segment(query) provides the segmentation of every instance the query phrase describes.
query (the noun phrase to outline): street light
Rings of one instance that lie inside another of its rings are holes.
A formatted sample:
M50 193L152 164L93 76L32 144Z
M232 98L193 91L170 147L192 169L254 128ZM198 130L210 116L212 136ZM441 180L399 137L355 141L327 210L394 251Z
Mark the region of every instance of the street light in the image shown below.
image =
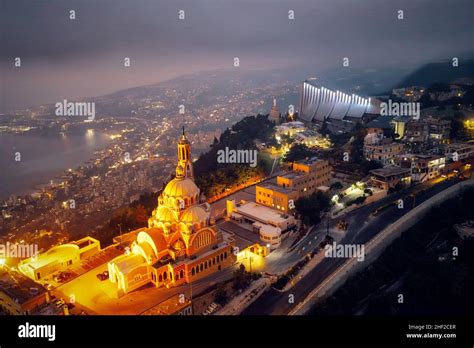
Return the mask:
M120 237L122 237L122 227L121 229L122 225L120 222L119 224L117 224L119 228L120 233ZM121 241L122 243L122 240Z
M192 281L192 280L191 278L189 283L190 287L190 296L191 308L191 312L193 316L194 314L194 310L193 305L194 303L193 298Z
M250 253L247 251L245 251L245 255L248 255L245 257L241 259L243 260L248 259L249 261L249 271L251 274L252 270L251 268L252 258L251 253ZM243 264L245 268L245 265L242 261L241 265L242 264Z

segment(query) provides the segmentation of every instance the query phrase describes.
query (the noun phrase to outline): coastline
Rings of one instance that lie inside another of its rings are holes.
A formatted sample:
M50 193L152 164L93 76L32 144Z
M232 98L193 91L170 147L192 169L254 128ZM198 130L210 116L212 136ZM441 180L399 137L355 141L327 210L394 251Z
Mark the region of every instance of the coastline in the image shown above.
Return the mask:
M103 150L109 143L107 135L103 132L94 132L92 133L76 133L65 135L58 134L53 136L49 135L2 133L0 144L4 151L0 155L0 165L2 169L0 176L2 184L0 191L0 202L4 203L12 196L21 197L37 193L49 185L60 183L62 179L67 173L69 169L73 170L86 163L95 155L96 151ZM17 152L21 154L22 159L16 163L13 159Z

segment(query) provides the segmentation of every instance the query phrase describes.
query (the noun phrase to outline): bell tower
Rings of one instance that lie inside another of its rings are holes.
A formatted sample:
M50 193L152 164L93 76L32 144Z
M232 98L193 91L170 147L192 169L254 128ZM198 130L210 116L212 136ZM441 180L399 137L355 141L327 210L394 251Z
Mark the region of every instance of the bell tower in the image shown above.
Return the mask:
M185 135L184 125L182 134L178 143L178 163L177 168L182 167L179 169L180 177L185 177L193 179L193 170L191 156L191 151L190 144Z

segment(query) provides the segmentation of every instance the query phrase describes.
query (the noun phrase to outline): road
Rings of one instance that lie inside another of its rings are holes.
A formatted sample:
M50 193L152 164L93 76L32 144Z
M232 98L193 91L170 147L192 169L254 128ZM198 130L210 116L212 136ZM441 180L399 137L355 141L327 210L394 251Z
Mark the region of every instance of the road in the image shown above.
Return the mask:
M348 213L344 218L349 222L349 228L339 244L362 244L367 242L389 225L418 205L445 189L459 182L458 178L438 183L430 182L417 185L387 197L381 200ZM285 292L279 292L272 288L266 292L246 309L242 314L247 315L286 315L315 288L319 285L347 260L340 258L325 258L290 289ZM395 205L386 209L375 217L369 215L372 211L402 197L405 204L401 210ZM326 229L325 223L321 223L307 238L308 242L303 243L299 248L310 247L307 243L315 236L325 233ZM416 195L415 203L410 194L424 190ZM330 223L330 228L334 228L337 220ZM290 295L294 295L294 301L290 303Z

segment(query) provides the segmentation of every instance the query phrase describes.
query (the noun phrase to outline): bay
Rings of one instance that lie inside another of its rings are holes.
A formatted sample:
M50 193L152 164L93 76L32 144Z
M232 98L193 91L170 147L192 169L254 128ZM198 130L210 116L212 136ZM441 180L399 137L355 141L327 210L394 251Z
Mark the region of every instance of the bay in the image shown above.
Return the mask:
M0 202L13 194L20 195L33 192L38 186L49 183L54 177L59 176L70 168L74 169L93 157L95 151L104 148L110 139L106 134L95 131L88 131L84 133L53 136L49 135L0 133ZM18 152L21 157L19 162L14 159Z

